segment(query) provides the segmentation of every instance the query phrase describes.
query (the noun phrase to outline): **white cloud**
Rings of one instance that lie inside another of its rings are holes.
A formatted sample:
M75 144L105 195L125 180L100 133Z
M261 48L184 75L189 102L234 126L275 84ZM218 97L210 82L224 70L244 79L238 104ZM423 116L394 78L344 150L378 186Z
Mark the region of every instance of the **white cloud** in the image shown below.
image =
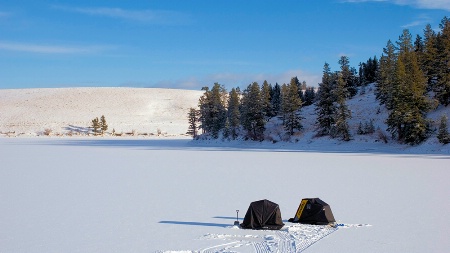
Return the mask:
M110 46L76 46L54 45L49 45L31 44L12 42L0 42L0 50L13 51L34 53L51 54L83 54L96 53L107 50L113 48Z
M144 23L161 24L184 24L189 23L190 19L185 13L178 12L174 11L156 10L128 10L120 8L101 7L91 8L74 7L60 6L53 6L54 8L66 11L78 13L95 16L100 16L121 19L140 22Z
M450 1L448 0L417 0L413 2L416 2L417 7L421 8L430 9L441 9L445 10L450 11Z
M339 2L348 3L352 3L373 2L388 2L399 5L407 5L412 6L416 8L423 9L437 9L450 11L450 1L448 0L343 0Z
M346 3L356 3L371 2L386 2L390 0L342 0L339 2Z
M418 17L413 21L407 24L402 26L402 28L407 28L419 26L424 26L432 21L432 20L429 16L425 15L421 15Z

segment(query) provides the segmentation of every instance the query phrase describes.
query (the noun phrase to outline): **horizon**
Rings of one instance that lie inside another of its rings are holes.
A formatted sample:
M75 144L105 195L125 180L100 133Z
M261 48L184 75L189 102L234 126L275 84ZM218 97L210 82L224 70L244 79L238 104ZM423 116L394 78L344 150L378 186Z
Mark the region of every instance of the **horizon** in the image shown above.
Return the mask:
M404 29L409 29L414 38L417 34L423 37L423 30L428 23L437 31L441 19L450 14L450 2L444 1L406 0L332 0L312 2L306 1L244 1L195 1L194 5L186 1L156 1L149 3L127 3L120 1L41 1L37 2L26 0L12 3L0 3L0 32L3 36L0 40L0 89L104 87L163 88L198 90L205 86L209 87L217 82L229 89L236 87L244 88L252 82L287 83L296 75L300 81L306 81L308 86L316 86L320 82L324 63L329 63L332 71L338 70L338 58L343 55L349 56L350 65L358 70L358 64L376 56L378 60L388 40L396 41Z

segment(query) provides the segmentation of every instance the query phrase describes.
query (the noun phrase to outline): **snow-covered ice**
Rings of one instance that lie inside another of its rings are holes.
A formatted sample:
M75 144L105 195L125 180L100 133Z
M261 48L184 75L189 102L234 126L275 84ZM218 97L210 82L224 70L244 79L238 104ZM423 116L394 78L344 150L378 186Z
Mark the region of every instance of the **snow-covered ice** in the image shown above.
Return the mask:
M294 252L302 248L302 242L308 243L307 252L446 252L450 247L450 223L446 217L450 213L449 157L445 155L429 155L387 154L376 152L324 152L274 148L272 143L244 143L243 149L239 142L211 146L186 140L46 138L0 138L1 169L0 174L0 252L202 252ZM250 202L264 198L279 203L284 221L293 216L303 197L319 197L329 203L338 222L346 224L369 224L370 226L349 226L342 228L314 241L321 233L308 226L289 223L280 231L259 231L232 229L237 208L243 216Z

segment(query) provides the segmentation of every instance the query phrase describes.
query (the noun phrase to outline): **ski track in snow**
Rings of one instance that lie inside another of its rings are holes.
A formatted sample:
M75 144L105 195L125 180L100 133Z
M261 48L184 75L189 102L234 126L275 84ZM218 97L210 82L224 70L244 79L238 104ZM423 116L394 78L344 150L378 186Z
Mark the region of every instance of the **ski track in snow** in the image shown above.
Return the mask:
M244 235L222 234L206 234L199 238L202 240L223 240L220 244L202 249L198 251L162 251L163 253L176 252L198 252L202 253L225 252L239 252L239 248L246 246L251 246L254 250L255 253L287 252L302 252L309 248L312 245L323 239L339 229L372 226L367 224L339 224L338 226L334 227L326 225L316 225L294 224L295 225L286 226L279 231L276 231L272 234L260 235ZM224 243L223 241L230 241Z

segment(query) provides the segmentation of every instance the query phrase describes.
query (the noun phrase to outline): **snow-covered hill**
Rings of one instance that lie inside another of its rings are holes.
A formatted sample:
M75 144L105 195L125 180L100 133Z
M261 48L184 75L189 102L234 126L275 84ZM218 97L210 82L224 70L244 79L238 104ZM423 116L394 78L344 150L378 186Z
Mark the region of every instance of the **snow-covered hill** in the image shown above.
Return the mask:
M204 92L189 90L140 88L59 88L57 89L26 89L0 90L0 136L42 136L46 130L51 131L51 135L65 136L84 135L88 130L92 119L105 115L109 128L109 134L114 130L118 135L130 137L144 137L149 138L160 137L191 138L185 134L188 128L187 114L190 107L197 107L199 98ZM406 145L401 145L390 139L390 134L386 131L387 127L384 122L387 117L388 112L384 106L380 106L374 95L374 84L365 89L365 93L357 95L347 102L352 114L352 118L349 123L351 128L352 139L349 143L326 137L315 137L315 125L316 118L314 105L302 108L302 117L303 130L289 140L283 140L281 123L275 119L271 120L267 125L266 135L269 141L276 141L275 147L297 149L303 149L329 151L358 151L382 149L389 152L450 154L450 147L439 143L436 137L436 132L432 134L428 140L421 145L413 147ZM450 120L450 108L441 106L427 116L433 121L433 127L437 130L440 117L445 114ZM372 122L377 132L367 135L357 135L359 123L365 124ZM218 141L206 141L209 146L213 143L227 146L226 142ZM383 142L385 137L388 143Z
M125 88L59 88L55 89L22 89L0 90L0 133L16 136L21 135L31 136L40 135L47 129L51 131L53 135L83 134L91 124L91 120L104 115L109 126L108 132L114 130L119 134L135 133L137 135L151 134L155 135L159 133L172 136L184 136L188 128L187 114L190 107L196 107L202 92L198 91L173 89Z
M414 146L399 144L396 140L392 140L385 123L389 113L385 106L380 106L375 96L375 84L366 86L364 94L359 93L347 102L348 107L351 111L352 117L349 121L349 125L351 129L352 140L348 142L341 141L327 137L316 137L315 124L316 120L315 109L314 105L302 108L302 115L304 119L302 120L303 130L297 136L291 137L290 141L297 145L310 150L360 152L381 150L394 153L417 153L428 154L432 153L441 154L450 154L450 145L443 145L437 141L437 130L439 126L441 116L446 115L450 120L450 107L446 107L440 106L431 112L428 113L427 117L432 123L432 128L435 130L425 142L418 146ZM283 139L279 136L282 128L280 121L272 120L268 129L268 134L272 139L277 140ZM372 121L375 129L374 134L358 135L358 128L360 123L364 126Z

